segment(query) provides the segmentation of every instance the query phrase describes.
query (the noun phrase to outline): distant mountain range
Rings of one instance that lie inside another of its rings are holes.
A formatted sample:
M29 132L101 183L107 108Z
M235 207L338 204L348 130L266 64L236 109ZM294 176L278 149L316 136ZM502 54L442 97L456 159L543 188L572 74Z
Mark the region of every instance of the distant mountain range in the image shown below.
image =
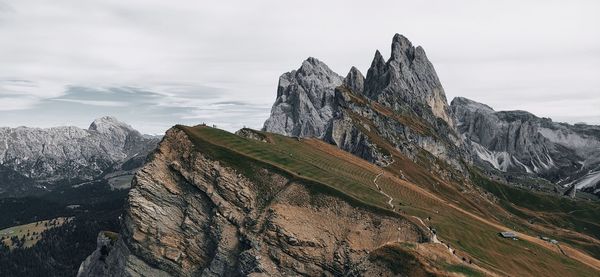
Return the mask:
M141 166L148 153L153 150L158 142L157 138L144 136L130 126L112 117L107 116L94 120L87 130L71 126L66 127L40 128L21 127L13 128L0 128L0 192L0 196L18 196L49 191L55 185L61 183L68 183L75 184L93 180L118 171L126 172Z
M489 106L463 98L457 98L452 101L451 107L457 122L458 130L474 155L479 161L505 174L521 174L521 176L538 176L543 178L572 194L579 190L600 196L600 126L594 126L582 124L573 125L555 122L547 118L540 118L526 111L504 111L496 112Z

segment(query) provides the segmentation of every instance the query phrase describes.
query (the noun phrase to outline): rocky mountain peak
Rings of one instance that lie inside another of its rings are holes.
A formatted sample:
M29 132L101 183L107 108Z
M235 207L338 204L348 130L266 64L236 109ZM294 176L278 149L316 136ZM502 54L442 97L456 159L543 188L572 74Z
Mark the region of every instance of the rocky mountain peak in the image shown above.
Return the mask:
M415 49L410 41L404 36L399 34L395 34L393 38L391 50L391 59L394 60L399 60L403 57L414 57L414 55Z
M343 84L347 87L352 91L359 94L362 94L364 87L364 77L362 73L355 67L353 66L343 81Z
M292 136L321 137L324 132L326 123L330 120L333 115L333 110L332 103L334 99L334 89L342 84L343 78L333 71L324 63L313 57L310 57L304 61L299 69L285 73L280 77L278 87L277 98L272 108L271 116L265 123L263 129L272 132Z
M461 97L455 97L451 102L451 106L454 111L458 111L461 109L467 109L471 112L475 112L477 111L482 112L491 113L495 112L494 109L489 106L472 100L467 98Z
M88 128L89 131L96 131L100 133L105 133L112 132L116 129L119 129L127 131L133 131L137 132L133 127L119 120L115 117L111 116L105 116L98 118L93 121Z
M333 72L327 65L318 59L313 57L308 57L302 64L298 71L306 74L320 72L329 73Z
M428 122L435 124L436 118L442 118L450 127L454 126L453 118L450 116L448 103L442 86L432 64L427 58L424 50L420 47L415 48L406 37L398 34L393 37L391 56L386 63L378 50L366 77L364 91L365 96L377 101L386 106L398 111L407 110L412 110L418 115L425 118ZM429 107L429 111L424 107Z
M600 135L586 132L587 128L582 129L571 125L553 122L549 119L540 118L526 111L495 111L489 106L466 98L458 97L453 100L451 104L453 114L459 123L458 131L467 141L470 145L474 155L485 165L510 174L526 173L535 175L564 186L576 186L578 190L587 188L589 192L595 193L594 183L588 180L595 180L600 168Z
M460 143L443 89L431 64L427 59L422 48L415 48L405 36L395 35L392 44L392 56L387 62L377 50L366 77L354 66L343 79L318 59L308 58L297 71L293 71L283 74L280 79L276 101L273 106L270 117L266 120L263 130L288 136L317 137L329 142L364 159L377 164L386 164L390 159L367 137L374 134L373 128L393 145L410 155L410 147L419 147L431 152L433 156L449 161L451 156L457 157L457 147ZM460 168L458 160L453 157L450 162ZM431 136L432 132L438 132L437 140ZM350 92L342 88L338 89L341 84ZM352 92L357 97L350 97ZM357 117L364 118L362 122ZM396 119L393 115L400 115Z
M378 75L382 73L385 68L386 64L386 62L379 50L376 50L373 60L369 69L368 68L367 76L372 75Z
M24 127L12 128L0 128L0 164L23 175L36 180L52 182L65 179L93 179L105 170L137 156L143 157L154 148L159 139L145 138L129 125L113 117L107 116L97 119L92 122L87 130L73 126L55 127L45 129Z

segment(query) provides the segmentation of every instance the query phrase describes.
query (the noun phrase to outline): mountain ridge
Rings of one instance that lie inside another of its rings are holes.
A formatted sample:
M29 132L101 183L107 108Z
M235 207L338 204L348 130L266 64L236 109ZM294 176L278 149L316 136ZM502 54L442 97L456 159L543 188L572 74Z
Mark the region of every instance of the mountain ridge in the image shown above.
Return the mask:
M88 129L84 129L73 126L65 126L45 128L25 127L10 128L6 127L0 128L0 165L15 171L27 178L46 185L64 181L91 180L102 175L105 171L125 163L130 160L145 156L156 144L158 140L154 138L147 138L127 124L120 121L113 117L106 116L94 120Z
M475 155L481 160L488 163L497 170L504 172L523 173L544 178L555 184L562 190L571 191L570 187L599 195L600 183L596 179L600 172L600 126L578 124L574 125L552 121L550 118L540 118L526 111L496 111L486 105L464 98L455 98L452 102L451 106L459 124L459 131L473 147Z
M461 143L456 131L449 109L442 86L432 65L428 60L422 47L414 47L404 36L396 34L392 41L392 53L387 62L378 50L365 78L356 67L352 67L347 75L341 82L338 74L330 70L311 72L312 75L284 74L280 79L276 101L273 105L271 115L266 121L262 130L287 135L306 137L318 137L358 156L380 165L390 163L391 156L374 142L382 137L393 147L416 160L418 149L424 149L436 158L448 163L457 171L465 172L463 158L458 149ZM292 84L307 82L311 84L309 91ZM290 120L288 118L306 118L306 122ZM297 131L293 132L283 131L282 125ZM315 79L313 75L320 76L319 82L309 82ZM314 106L320 109L306 109ZM423 160L423 164L431 162Z

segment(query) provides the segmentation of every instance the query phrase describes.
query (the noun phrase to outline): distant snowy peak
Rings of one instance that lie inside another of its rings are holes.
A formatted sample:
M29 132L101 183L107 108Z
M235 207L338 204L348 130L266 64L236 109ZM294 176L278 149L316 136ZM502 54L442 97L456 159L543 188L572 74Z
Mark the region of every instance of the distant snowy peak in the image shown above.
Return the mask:
M139 132L129 125L123 122L112 116L105 116L94 120L89 126L88 130L92 131L96 131L102 133L106 133L113 132L116 130L121 130L131 132Z

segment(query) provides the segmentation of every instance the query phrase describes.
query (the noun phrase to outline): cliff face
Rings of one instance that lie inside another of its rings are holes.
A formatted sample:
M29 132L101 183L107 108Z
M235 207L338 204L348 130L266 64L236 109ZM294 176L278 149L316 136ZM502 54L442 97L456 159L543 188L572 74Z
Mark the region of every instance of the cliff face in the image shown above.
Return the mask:
M418 242L427 239L420 229L398 215L386 215L353 205L341 198L315 190L310 186L288 178L267 168L261 168L250 178L198 151L185 133L177 128L171 128L147 164L135 176L123 220L124 229L119 240L111 245L99 244L99 249L82 264L79 276L222 276L264 274L270 276L295 275L367 275L371 272L385 271L385 266L369 259L369 252L387 243L403 241Z
M313 58L307 59L299 70L282 75L276 101L273 106L271 116L265 123L263 130L279 134L306 137L314 136L334 144L342 149L379 165L386 165L393 160L390 151L398 150L422 165L432 164L429 160L420 162L419 157L421 150L451 165L455 170L464 171L462 142L457 134L444 91L433 67L421 47L415 47L403 36L396 34L392 40L392 55L387 61L377 52L365 78L359 70L353 67L343 80L322 63ZM317 70L307 74L297 74L306 71L307 65L315 62L319 65L310 67ZM291 85L292 84L311 84L308 86Z
M598 189L600 184L600 127L581 124L573 125L558 123L546 118L539 118L532 114L522 111L495 111L490 107L465 98L457 98L452 101L452 109L458 123L458 130L467 140L471 147L476 158L502 172L528 174L542 177L567 188L572 187L594 193L599 193Z

